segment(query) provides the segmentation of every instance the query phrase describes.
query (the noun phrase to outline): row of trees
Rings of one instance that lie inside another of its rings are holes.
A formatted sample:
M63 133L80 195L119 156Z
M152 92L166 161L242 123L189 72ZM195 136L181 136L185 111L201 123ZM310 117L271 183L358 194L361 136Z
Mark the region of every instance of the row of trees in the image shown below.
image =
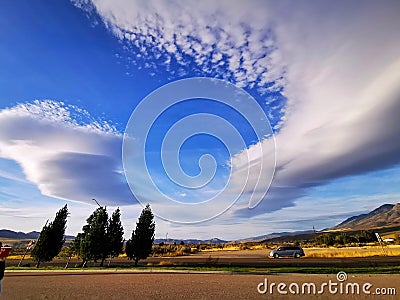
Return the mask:
M317 243L317 244L321 245L332 246L336 244L343 245L353 243L362 243L375 242L377 241L374 232L370 231L362 231L355 235L350 235L346 233L341 233L337 235L335 235L331 233L324 233L317 235L315 239Z
M124 231L122 226L120 209L118 207L109 218L105 207L99 207L90 215L82 229L77 235L68 248L67 253L69 257L68 262L73 255L82 259L82 266L85 267L88 261L100 261L102 267L107 256L111 258L116 257L123 252L124 238L123 240ZM65 241L65 233L68 214L68 209L66 204L63 208L58 211L54 220L43 227L35 246L32 251L31 255L37 263L36 267L39 267L41 262L51 261L60 252ZM151 252L154 241L155 226L154 217L148 204L142 211L135 228L132 232L131 238L126 242L125 251L129 259L134 260L136 266L139 260L147 258Z
M110 218L108 218L108 214L105 207L99 207L91 214L87 220L87 224L83 226L81 234L79 232L69 248L69 253L70 257L75 255L82 259L82 266L85 267L87 262L91 260L96 261L101 260L100 266L103 266L105 260L108 256L113 257L117 256L122 253L124 240L123 239L123 235L124 233L120 218L120 212L119 207L115 210Z

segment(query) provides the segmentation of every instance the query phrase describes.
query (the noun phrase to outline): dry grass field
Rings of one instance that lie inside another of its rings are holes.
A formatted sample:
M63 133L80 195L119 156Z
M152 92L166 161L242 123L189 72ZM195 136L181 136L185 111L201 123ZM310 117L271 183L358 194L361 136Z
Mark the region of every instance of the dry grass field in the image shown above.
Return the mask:
M400 256L400 245L386 245L382 248L381 246L375 245L374 246L352 247L307 247L303 248L307 257L314 258L341 258L364 257L387 256ZM247 253L258 252L262 251L267 253L276 247L270 247L268 248L263 245L252 246L245 250L244 250L239 246L235 245L231 246L222 248L215 248L202 250L201 253L215 253L228 251L234 253Z
M312 258L340 258L365 257L388 256L400 256L400 245L387 245L383 247L375 245L376 246L350 247L324 247L313 247L303 248L307 257ZM275 247L268 248L263 245L252 246L245 250L239 246L235 245L222 248L216 248L202 250L196 254L187 255L189 256L208 255L208 254L223 255L223 253L230 255L243 257L248 255L253 256L254 254L267 256L269 252ZM20 260L22 256L20 253L16 255L11 255L6 259L11 260ZM25 256L25 260L31 260L29 253ZM119 258L126 258L126 254L121 254Z
M337 248L333 247L327 248L304 248L307 257L322 258L341 258L362 257L385 256L400 256L400 245L388 245L383 247L379 246L375 246L353 247L347 247Z

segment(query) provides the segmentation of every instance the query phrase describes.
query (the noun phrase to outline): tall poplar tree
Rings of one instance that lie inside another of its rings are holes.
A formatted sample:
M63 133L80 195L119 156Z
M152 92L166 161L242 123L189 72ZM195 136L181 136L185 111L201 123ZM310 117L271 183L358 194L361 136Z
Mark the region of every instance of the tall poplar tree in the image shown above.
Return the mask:
M66 225L68 214L68 209L66 204L64 207L57 212L54 220L47 225L47 223L42 229L38 239L34 247L31 252L31 255L37 263L36 266L38 268L41 262L51 261L54 257L58 255L65 241L65 235Z
M134 260L136 266L137 266L139 259L146 259L152 251L152 246L154 242L155 226L154 217L149 204L143 209L136 225L136 229L132 231L131 239L128 240L126 244L126 253L129 259Z
M107 231L109 249L108 250L108 254L112 257L117 257L121 252L122 254L123 244L124 240L123 239L124 230L123 229L120 218L121 217L120 210L118 207L113 213L109 221Z
M91 214L87 220L87 224L83 226L83 233L81 236L81 246L80 248L81 256L84 257L85 262L92 260L96 261L101 259L101 267L108 253L108 240L107 236L108 220L108 215L105 207L99 207Z

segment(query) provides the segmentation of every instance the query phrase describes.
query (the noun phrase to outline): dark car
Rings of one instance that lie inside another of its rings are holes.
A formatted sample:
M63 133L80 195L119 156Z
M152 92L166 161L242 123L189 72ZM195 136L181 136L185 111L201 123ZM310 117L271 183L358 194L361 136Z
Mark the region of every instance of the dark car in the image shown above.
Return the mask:
M272 250L269 255L270 256L274 258L285 257L290 257L299 258L303 256L305 256L305 254L303 250L300 246L281 246L276 249Z

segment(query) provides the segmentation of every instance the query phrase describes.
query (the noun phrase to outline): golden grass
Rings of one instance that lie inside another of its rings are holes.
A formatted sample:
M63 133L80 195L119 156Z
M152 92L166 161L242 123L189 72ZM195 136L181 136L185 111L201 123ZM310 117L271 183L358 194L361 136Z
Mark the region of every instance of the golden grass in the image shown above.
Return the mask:
M390 233L382 235L381 234L382 239L384 239L391 238L396 239L397 235L399 235L400 233L400 231L395 231Z
M263 244L258 245L250 246L250 249L253 250L261 250L266 249L266 246Z
M7 244L11 244L19 242L21 242L21 240L17 239L4 239L2 238L1 240L3 244L3 246ZM25 242L25 240L22 240L22 242Z
M325 258L337 258L360 257L385 256L400 256L400 245L388 245L384 247L384 251L380 246L350 247L336 248L333 247L327 248L306 248L304 249L306 257Z
M240 250L240 247L235 245L230 245L232 246L227 246L222 248L218 248L204 249L200 251L202 252L209 252L226 251L236 251Z
M216 246L216 247L209 249L203 249L199 251L202 252L209 252L226 251L230 251L249 250L262 250L266 249L266 246L264 244L254 245L246 245L246 247L244 250L243 247L244 245L237 244L235 245L228 245L221 247Z
M21 254L17 255L11 255L7 256L6 260L7 259L14 260L19 260L21 259L23 255ZM31 258L30 254L27 254L24 259L29 260L27 259L31 259Z

